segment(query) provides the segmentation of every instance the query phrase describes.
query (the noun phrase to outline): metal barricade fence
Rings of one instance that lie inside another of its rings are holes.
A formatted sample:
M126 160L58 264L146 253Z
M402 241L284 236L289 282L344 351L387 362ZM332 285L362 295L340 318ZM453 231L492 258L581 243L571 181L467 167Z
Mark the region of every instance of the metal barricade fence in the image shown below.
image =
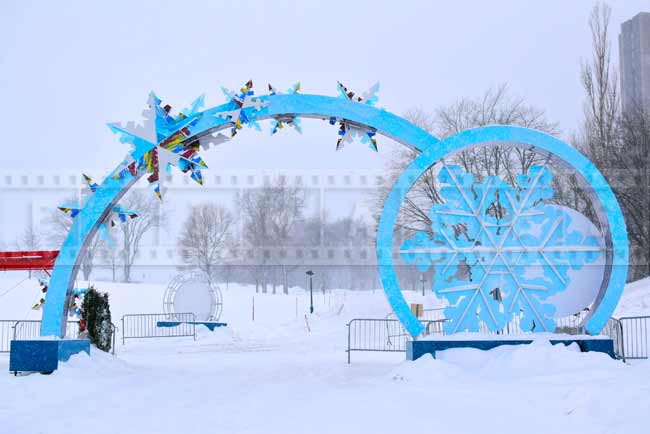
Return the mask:
M16 322L15 320L0 320L0 353L9 352L10 350L10 342L13 336L13 328Z
M561 318L555 319L557 327L555 331L559 333L577 334L584 333L580 325L583 319L588 312L583 310L580 313ZM490 330L482 321L479 325L479 332L494 335L501 334L521 334L528 333L521 330L520 325L521 316L518 316L509 321L503 330L495 331ZM421 321L445 321L444 308L435 308L423 309L422 316L418 318ZM386 315L385 319L390 320L396 320L395 314L391 312Z
M37 320L24 320L22 321L17 321L14 326L13 335L13 340L22 340L35 338L39 336L40 334L41 321ZM66 335L68 330L66 325Z
M617 359L625 360L624 354L624 350L623 333L622 326L620 320L614 318L610 318L602 330L600 334L606 336L610 337L613 341L614 351Z
M14 340L27 339L31 339L40 336L41 322L40 320L21 320L15 322L13 338ZM79 321L68 321L67 320L65 338L76 339L79 334Z
M378 352L404 352L406 349L406 342L412 338L406 331L401 324L399 320L393 319L366 319L358 318L352 320L346 325L348 329L348 346L347 351L349 364L351 357L351 352L355 351ZM435 334L436 333L442 334L443 330L442 326L446 320L422 321L421 322L425 329L423 335Z
M122 316L122 340L124 345L126 339L153 338L176 337L192 337L196 340L196 326L194 313L188 312L189 313L159 314L127 314Z
M402 352L406 350L406 344L411 338L398 320L385 318L386 319L353 319L347 324L348 330L348 363L350 363L351 351L388 352ZM615 355L620 359L626 360L650 358L649 341L650 316L640 316L636 317L611 318L600 333L613 339ZM557 332L574 334L583 333L580 325L585 313L557 320L558 325ZM428 321L421 321L425 329L420 336L425 336L433 334L444 334L443 326L446 319ZM482 332L490 334L518 334L523 333L519 326L519 319L515 318L504 330L497 332L490 331L485 328Z
M650 316L633 316L631 317L623 317L619 319L622 336L622 348L623 360L646 359L650 358L648 328L650 325Z
M41 320L0 320L0 353L10 351L10 344L11 340L32 339L40 336ZM79 321L68 321L66 328L66 337L74 339L78 337L79 329Z
M422 336L426 336L434 334L444 334L444 323L448 320L444 319L429 320L425 321L421 321L421 322L425 328L421 335Z

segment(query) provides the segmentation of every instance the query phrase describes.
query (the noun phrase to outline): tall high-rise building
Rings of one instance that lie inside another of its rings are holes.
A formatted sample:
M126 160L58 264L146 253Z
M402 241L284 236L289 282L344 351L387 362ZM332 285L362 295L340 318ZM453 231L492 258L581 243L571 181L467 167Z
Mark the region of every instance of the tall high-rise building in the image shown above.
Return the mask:
M621 26L621 32L619 36L619 44L622 98L623 110L627 111L639 106L650 111L650 12L640 12L631 19L624 22Z

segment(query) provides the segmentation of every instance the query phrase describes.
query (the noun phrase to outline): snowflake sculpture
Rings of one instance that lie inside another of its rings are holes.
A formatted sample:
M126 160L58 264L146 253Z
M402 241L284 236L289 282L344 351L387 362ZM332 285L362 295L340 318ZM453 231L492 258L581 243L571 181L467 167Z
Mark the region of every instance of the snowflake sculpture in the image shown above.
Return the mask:
M201 170L208 168L199 154L200 145L198 141L188 142L188 138L192 136L190 129L202 118L203 114L200 110L204 103L204 97L200 96L192 103L190 108L183 110L176 116L171 116L171 105L162 106L159 98L152 92L149 96L146 108L143 112L144 121L141 126L132 121L126 124L114 123L109 124L109 128L114 132L120 135L120 142L132 144L132 149L117 171L113 174L113 178L120 179L126 176L135 176L139 173L149 173L147 179L158 198L162 199L163 189L160 184L161 180L161 169L169 172L172 165L176 166L184 173L190 173L191 178L201 185L203 181Z
M405 263L417 265L423 273L434 265L434 280L433 289L437 295L447 300L445 332L478 331L481 321L491 331L501 330L516 317L520 317L522 331L553 332L555 328L553 303L545 302L547 298L566 289L569 282L569 269L580 269L584 264L593 262L604 249L597 237L583 235L577 231L568 231L572 218L563 208L546 202L553 197L552 174L546 166L534 166L525 174L519 174L514 187L495 177L486 177L481 183L457 166L443 165L438 177L444 202L431 208L432 236L423 231L404 243L401 253Z

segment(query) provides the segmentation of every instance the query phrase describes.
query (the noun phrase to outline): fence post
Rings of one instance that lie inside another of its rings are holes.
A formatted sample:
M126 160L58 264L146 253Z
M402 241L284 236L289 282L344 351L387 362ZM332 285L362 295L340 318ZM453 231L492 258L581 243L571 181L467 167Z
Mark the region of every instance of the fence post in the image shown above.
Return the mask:
M351 362L351 353L350 349L351 343L351 337L350 333L351 329L350 324L351 326L352 321L351 321L345 325L347 326L348 342L347 352L348 364L352 363Z
M252 320L254 323L255 319L255 309L254 294L252 297Z
M17 327L20 322L21 321L16 321L14 325L13 326L13 340L16 340L17 331Z
M112 332L112 354L115 355L115 345L117 328L114 323L111 322Z
M625 347L623 330L623 326L621 321L617 319L617 327L619 330L619 338L621 353L622 360L625 364L626 361L625 356Z
M622 344L623 360L646 359L650 358L650 352L648 348L648 325L650 322L650 316L631 316L629 317L621 317L619 320L623 337Z
M195 342L196 340L196 320L195 315L192 311L191 315L192 319L193 331L193 338Z
M152 338L175 337L192 337L197 341L197 335L196 331L197 325L195 313L190 312L176 313L172 316L168 314L126 314L121 318L122 324L122 341L124 346L126 338ZM157 324L161 321L166 322L178 322L178 324L163 324L160 328Z

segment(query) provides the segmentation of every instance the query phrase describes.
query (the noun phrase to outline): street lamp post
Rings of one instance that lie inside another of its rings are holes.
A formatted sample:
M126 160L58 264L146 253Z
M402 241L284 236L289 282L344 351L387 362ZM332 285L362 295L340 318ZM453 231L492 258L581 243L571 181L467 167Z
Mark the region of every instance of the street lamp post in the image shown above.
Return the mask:
M309 277L310 300L310 314L313 314L314 310L313 303L313 283L312 278L314 274L314 272L310 270L309 269L306 273Z
M425 285L426 279L423 273L422 275L421 273L420 278L422 289L422 296L425 296Z

